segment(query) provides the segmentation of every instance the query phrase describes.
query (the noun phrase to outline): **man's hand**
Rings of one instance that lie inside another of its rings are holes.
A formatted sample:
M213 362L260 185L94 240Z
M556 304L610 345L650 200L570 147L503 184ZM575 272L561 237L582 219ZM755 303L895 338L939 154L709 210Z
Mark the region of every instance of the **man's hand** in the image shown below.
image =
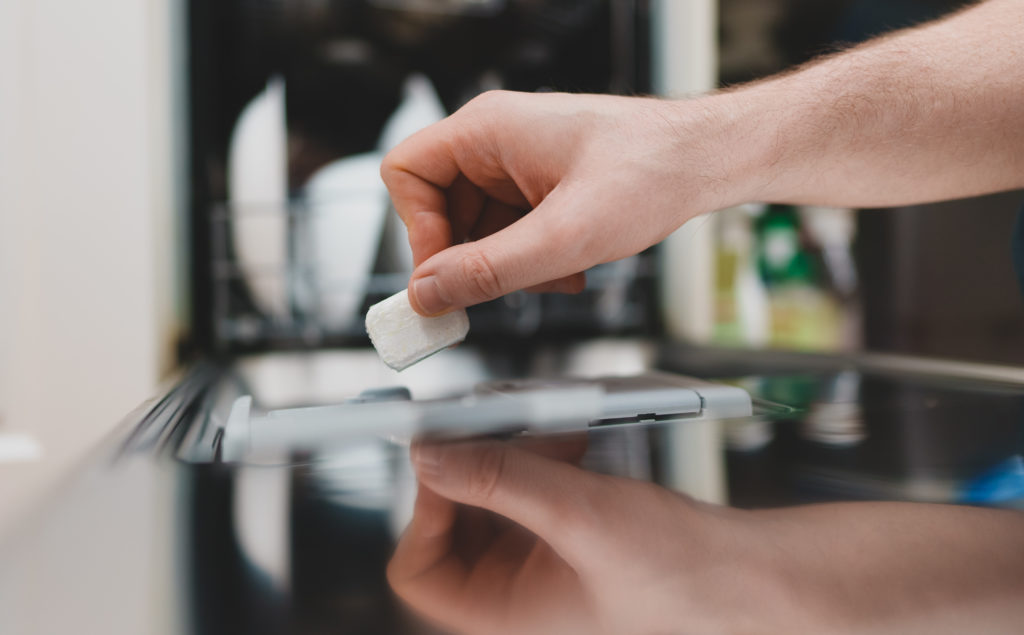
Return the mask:
M383 161L382 177L409 232L416 268L410 281L410 298L416 311L430 315L488 300L518 289L570 292L581 290L587 267L632 255L657 242L693 216L751 200L857 207L893 206L981 194L1024 186L1024 40L1020 35L1024 6L1019 0L990 0L946 19L884 37L771 80L692 100L672 101L604 96L494 92L481 95L451 116L400 143Z
M515 290L579 292L584 286L584 271L594 265L632 255L659 241L695 214L738 202L752 192L740 192L735 172L743 166L726 163L710 149L720 140L705 133L707 117L719 117L719 136L741 137L740 126L730 126L725 115L712 115L699 104L604 96L495 92L481 95L447 119L412 136L385 157L381 172L396 208L408 228L416 269L409 286L412 304L421 314L430 315L496 298Z

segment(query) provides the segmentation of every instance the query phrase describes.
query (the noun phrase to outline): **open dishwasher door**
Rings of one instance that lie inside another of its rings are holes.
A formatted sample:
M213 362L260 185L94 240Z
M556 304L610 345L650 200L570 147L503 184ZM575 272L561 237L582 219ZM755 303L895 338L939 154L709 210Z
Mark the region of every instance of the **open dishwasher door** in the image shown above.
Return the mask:
M654 479L651 441L665 425L689 425L726 412L739 417L750 413L750 399L743 390L657 373L595 379L498 379L446 369L445 377L462 377L460 387L447 397L411 376L412 391L386 389L385 378L366 378L379 386L331 403L269 395L267 386L280 386L281 380L260 383L238 363L225 366L201 364L167 392L130 416L68 486L0 548L0 631L13 633L92 632L117 633L212 633L429 632L420 618L407 611L391 592L385 573L394 545L411 516L416 484L408 456L410 440L417 437L456 439L484 436L509 442L550 437L578 439L588 449L580 464L609 473ZM360 355L338 355L339 363L356 363ZM298 367L286 366L287 374L310 379Z
M732 369L717 376L715 361L688 354L687 374L723 378L712 382L643 371L627 377L607 376L614 368L592 366L599 379L505 377L431 366L408 378L410 391L379 390L395 383L394 375L371 376L358 352L330 352L274 366L259 379L249 360L197 367L167 393L133 415L67 486L0 547L0 632L24 634L64 632L141 633L438 633L394 594L386 573L398 540L410 519L418 487L409 460L409 441L419 435L462 442L471 436L533 448L538 443L568 443L581 470L642 480L694 495L689 478L698 470L724 475L725 505L767 507L831 500L888 499L1012 506L1024 499L1024 481L1019 468L1024 382L859 373L843 367L785 365L773 356L755 368L753 355L715 354ZM325 387L323 400L299 391L315 384ZM470 348L449 355L423 363L444 365ZM239 455L228 456L233 439L244 439ZM255 428L265 425L276 429L271 436ZM294 391L279 392L289 380Z

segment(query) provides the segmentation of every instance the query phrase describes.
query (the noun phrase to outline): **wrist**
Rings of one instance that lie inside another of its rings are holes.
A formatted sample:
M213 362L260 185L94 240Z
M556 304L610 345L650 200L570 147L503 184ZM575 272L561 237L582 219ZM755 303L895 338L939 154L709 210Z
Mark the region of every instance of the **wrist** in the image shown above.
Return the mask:
M769 100L762 99L758 92L749 90L718 93L692 99L664 101L665 118L672 122L670 138L673 160L680 174L688 174L700 179L695 185L697 213L712 211L754 201L766 200L772 184L777 181L784 166L782 159L786 149L778 138L781 122L765 105Z
M733 575L731 599L734 603L718 613L721 619L715 623L714 631L733 633L828 632L836 626L838 617L821 595L821 585L829 586L822 577L818 562L820 552L805 541L795 545L790 539L793 530L784 516L774 515L775 510L756 511L722 508L718 513L730 526L727 530L741 546L734 550L735 559L729 568Z

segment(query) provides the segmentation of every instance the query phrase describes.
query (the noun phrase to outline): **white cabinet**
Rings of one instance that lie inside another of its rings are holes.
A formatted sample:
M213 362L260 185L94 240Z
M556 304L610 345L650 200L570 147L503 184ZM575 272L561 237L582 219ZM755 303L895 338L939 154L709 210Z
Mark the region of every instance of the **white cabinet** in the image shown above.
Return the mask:
M177 326L174 295L179 241L176 218L181 206L176 183L175 119L185 95L176 89L175 40L180 8L175 0L76 2L61 0L3 0L0 9L0 430L27 432L43 444L43 459L34 463L0 465L0 518L9 518L11 506L23 504L54 481L124 415L155 389L159 376L168 369Z

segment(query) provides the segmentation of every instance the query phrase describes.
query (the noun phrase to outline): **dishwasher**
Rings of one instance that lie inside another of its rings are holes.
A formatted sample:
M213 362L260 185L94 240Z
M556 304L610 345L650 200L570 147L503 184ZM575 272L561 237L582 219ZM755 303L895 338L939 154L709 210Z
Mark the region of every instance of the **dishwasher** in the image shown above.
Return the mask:
M1024 507L1024 372L1015 368L859 354L817 355L690 347L667 340L659 320L656 249L594 269L580 296L513 295L470 309L470 339L399 374L385 367L367 341L361 319L370 305L405 287L411 267L405 236L374 173L383 152L410 131L436 120L487 87L541 90L567 85L584 92L648 92L650 71L647 3L611 0L526 2L366 0L362 2L193 2L189 3L191 278L192 337L182 345L183 370L159 395L130 414L49 502L0 547L0 633L441 633L404 605L387 584L386 566L414 507L415 487L408 446L414 438L457 440L482 436L504 442L567 436L585 439L582 469L656 483L713 503L753 508L837 500L901 500ZM448 45L456 37L470 38L479 54L470 57Z
M132 413L50 501L0 546L0 625L5 633L99 632L112 633L443 633L405 606L389 587L386 570L396 542L411 516L416 490L407 441L418 434L465 438L479 421L488 438L508 443L570 437L584 440L581 469L652 482L716 503L755 508L844 500L901 500L1024 508L1024 376L1005 367L860 356L837 357L687 348L654 339L599 338L578 343L537 346L527 363L520 351L487 351L470 343L427 360L394 380L370 350L262 353L241 357L228 364L197 362L163 394Z

